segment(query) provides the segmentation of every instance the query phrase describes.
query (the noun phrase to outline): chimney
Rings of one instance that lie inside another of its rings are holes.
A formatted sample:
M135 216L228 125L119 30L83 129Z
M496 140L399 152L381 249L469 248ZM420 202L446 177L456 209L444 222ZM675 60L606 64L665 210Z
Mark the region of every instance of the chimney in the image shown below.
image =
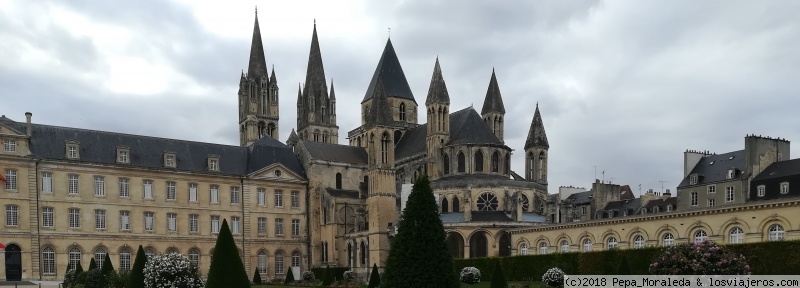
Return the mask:
M32 114L31 112L27 112L25 113L26 117L26 132L29 137L32 135L32 127L31 122Z
M671 194L670 189L666 189L666 192L663 193L664 198L666 199L671 197Z

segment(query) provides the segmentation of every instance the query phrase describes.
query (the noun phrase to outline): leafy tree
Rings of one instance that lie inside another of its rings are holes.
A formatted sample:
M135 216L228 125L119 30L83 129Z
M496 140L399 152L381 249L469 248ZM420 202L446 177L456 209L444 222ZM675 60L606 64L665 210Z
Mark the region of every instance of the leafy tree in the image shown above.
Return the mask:
M621 261L620 266L618 270L618 275L631 275L631 270L628 262L627 257L623 257Z
M250 287L250 283L231 232L226 220L223 221L214 250L213 257L205 288Z
M137 252L132 268L129 275L128 282L128 288L144 288L144 271L145 265L148 259L146 255L142 246L140 245Z
M326 266L326 267L323 274L322 282L322 286L330 286L333 282L333 276L331 271L330 270L330 266Z
M93 270L97 268L97 265L95 261L94 257L92 257L90 262L89 269L86 271L90 271Z
M447 247L444 229L438 212L438 208L427 176L422 176L417 179L410 194L398 224L398 233L393 241L386 264L385 272L382 278L381 286L387 288L425 287L448 288L461 287L454 267L452 258Z
M290 284L294 282L295 282L295 278L292 271L292 268L290 267L286 275L287 275L284 280L284 283L282 284Z
M380 277L377 265L373 263L373 268L370 277L368 285L368 288L378 288L380 285Z
M262 284L262 280L259 272L257 267L254 273L253 280L252 280L254 284L258 284L258 285Z
M497 260L495 266L495 268L493 272L491 281L490 288L508 288L508 285L505 277L503 271L501 264L499 260Z
M109 254L107 253L105 256L102 267L101 271L103 276L105 276L109 274L115 270L111 261Z

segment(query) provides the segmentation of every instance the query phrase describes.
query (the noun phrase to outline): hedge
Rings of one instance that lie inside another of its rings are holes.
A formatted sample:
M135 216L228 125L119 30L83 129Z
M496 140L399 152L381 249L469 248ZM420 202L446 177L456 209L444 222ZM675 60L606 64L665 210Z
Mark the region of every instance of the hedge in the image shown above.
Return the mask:
M584 252L555 253L544 255L535 255L499 257L504 269L505 278L510 281L526 281L533 280L540 281L543 274L550 268L557 267L564 271L567 275L611 275L618 274L618 270L623 257L627 258L631 275L650 275L648 269L653 260L661 254L662 247L649 247L641 249L619 249L582 253ZM735 253L745 255L753 275L800 275L800 258L794 253L787 253L787 251L800 251L800 240L790 241L764 242L729 245L724 245ZM491 280L494 264L498 257L454 259L454 266L459 273L464 267L472 266L478 268L481 272L483 282Z
M336 281L341 281L343 277L343 273L350 270L350 268L348 267L330 267L330 273L332 273L332 278ZM324 275L326 267L315 267L310 270L314 273L316 279L324 280L323 279Z

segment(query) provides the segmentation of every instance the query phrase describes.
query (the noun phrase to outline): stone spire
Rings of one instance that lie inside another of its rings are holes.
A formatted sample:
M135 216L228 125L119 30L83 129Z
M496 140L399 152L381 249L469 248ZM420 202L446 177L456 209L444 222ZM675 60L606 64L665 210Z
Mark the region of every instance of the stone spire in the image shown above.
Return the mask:
M377 125L386 126L392 126L394 121L391 114L391 107L389 103L381 77L383 75L379 75L376 87L372 96L373 100L373 105L367 113L367 127L373 127Z
M326 80L317 33L316 24L314 24L313 32L308 61L305 85L305 91L313 91L316 93L327 93ZM312 96L318 96L317 94Z
M505 114L505 110L498 83L496 77L494 69L493 69L490 81L485 98L481 113L483 115L490 113L498 113Z
M537 102L533 119L530 128L526 141L524 148L526 150L532 147L537 147L542 148L549 149L549 144L546 135L545 130Z
M271 80L269 80L271 84L277 85L277 78L276 80L274 65L273 66L271 72L270 79Z
M248 69L247 76L252 79L256 79L260 80L262 76L263 77L268 77L267 67L265 59L265 55L262 41L258 19L256 10L255 22L250 52L249 65Z
M298 107L302 107L301 106L303 102L302 99L302 90L301 85L298 81L298 88L297 103Z
M439 62L438 58L437 56L435 65L434 70L428 92L426 101L426 105L435 104L448 104L449 106L450 101L445 82L443 78L442 73Z
M332 78L331 82L331 86L329 96L330 94L329 98L330 100L335 102L336 98L335 99L335 94L333 80Z

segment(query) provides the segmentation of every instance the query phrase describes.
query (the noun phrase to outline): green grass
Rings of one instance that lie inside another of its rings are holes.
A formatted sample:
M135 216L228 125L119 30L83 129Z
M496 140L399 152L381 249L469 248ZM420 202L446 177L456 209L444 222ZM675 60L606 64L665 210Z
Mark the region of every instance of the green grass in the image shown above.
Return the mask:
M288 288L311 287L316 287L314 286L303 286L299 285L295 286L273 285L258 285L256 286L252 286L252 288ZM533 281L531 282L508 282L512 285L515 284L519 285L528 283L530 288L544 288L545 286L541 282L537 281ZM486 282L481 282L477 284L473 285L467 285L462 283L461 288L486 288L490 287L490 282ZM350 286L356 288L359 286ZM523 286L516 286L519 287L525 287Z

